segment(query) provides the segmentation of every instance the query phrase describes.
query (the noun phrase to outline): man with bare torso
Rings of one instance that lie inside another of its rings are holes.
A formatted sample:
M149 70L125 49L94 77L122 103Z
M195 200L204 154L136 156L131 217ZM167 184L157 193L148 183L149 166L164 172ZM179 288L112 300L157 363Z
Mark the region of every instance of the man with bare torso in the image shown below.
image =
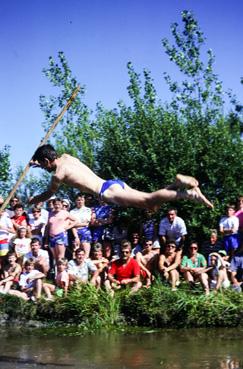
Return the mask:
M214 207L201 192L198 186L198 182L195 178L178 174L174 183L163 189L150 193L143 192L133 189L119 179L106 181L99 177L89 168L77 159L67 154L58 157L56 151L51 145L47 144L39 147L33 156L30 164L54 173L52 177L50 185L47 191L30 199L30 203L35 203L49 199L58 189L61 183L77 188L81 191L97 195L106 202L111 203L125 207L135 207L156 210L165 202L186 199L202 203L211 208Z

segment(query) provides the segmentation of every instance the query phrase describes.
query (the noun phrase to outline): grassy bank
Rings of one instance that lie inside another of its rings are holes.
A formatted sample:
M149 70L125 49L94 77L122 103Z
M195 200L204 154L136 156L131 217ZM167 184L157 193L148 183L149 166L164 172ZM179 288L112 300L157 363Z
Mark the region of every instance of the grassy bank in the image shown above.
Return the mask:
M182 286L178 291L173 292L166 286L159 284L147 289L143 289L132 295L127 290L119 291L112 297L104 291L96 289L89 285L85 285L71 291L66 298L58 298L53 302L42 300L36 304L18 299L12 296L4 295L0 296L0 316L2 323L10 322L17 320L23 323L30 320L38 321L49 324L74 324L85 330L92 331L100 329L123 329L127 327L173 328L192 327L229 327L242 325L243 319L243 294L229 290L216 294L212 293L206 297L200 290L193 293Z

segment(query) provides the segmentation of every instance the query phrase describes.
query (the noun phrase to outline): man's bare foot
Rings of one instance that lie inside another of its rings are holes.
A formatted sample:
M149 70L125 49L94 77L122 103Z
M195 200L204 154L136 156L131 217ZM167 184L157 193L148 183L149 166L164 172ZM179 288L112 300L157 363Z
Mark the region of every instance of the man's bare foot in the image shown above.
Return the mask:
M208 207L212 209L214 207L212 203L203 195L199 187L195 187L195 188L186 191L186 192L188 196L186 197L189 199L194 200L198 202L202 203Z
M191 188L198 187L199 183L195 178L190 176L179 174L177 174L176 177L175 186L176 184L179 188L182 187Z

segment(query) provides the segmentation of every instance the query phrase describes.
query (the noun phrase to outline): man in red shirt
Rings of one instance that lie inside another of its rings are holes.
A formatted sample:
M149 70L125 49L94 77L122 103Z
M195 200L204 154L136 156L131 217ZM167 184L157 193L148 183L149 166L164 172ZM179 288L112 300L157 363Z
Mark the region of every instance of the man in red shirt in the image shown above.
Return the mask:
M140 268L137 261L131 257L131 242L124 240L121 245L121 258L112 262L111 267L108 273L108 277L111 283L113 289L118 289L124 286L131 286L133 292L137 291L142 285L140 281Z

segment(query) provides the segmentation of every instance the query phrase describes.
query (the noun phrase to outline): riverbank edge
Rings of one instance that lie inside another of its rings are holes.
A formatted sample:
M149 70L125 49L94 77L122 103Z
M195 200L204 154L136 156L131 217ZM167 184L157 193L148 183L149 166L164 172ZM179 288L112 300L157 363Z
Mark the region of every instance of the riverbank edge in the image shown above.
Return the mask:
M116 293L113 297L105 291L96 289L90 285L84 285L69 291L67 298L57 298L53 301L47 301L43 299L35 303L31 301L25 301L9 295L0 295L0 326L14 326L38 328L73 326L84 332L94 332L100 330L128 330L132 328L158 329L165 328L193 328L216 327L230 327L243 326L243 294L229 289L218 293L211 292L209 296L205 296L202 290L189 291L186 285L174 292L167 286L160 284L156 284L149 289L143 288L135 294L131 294L129 290L123 290Z

